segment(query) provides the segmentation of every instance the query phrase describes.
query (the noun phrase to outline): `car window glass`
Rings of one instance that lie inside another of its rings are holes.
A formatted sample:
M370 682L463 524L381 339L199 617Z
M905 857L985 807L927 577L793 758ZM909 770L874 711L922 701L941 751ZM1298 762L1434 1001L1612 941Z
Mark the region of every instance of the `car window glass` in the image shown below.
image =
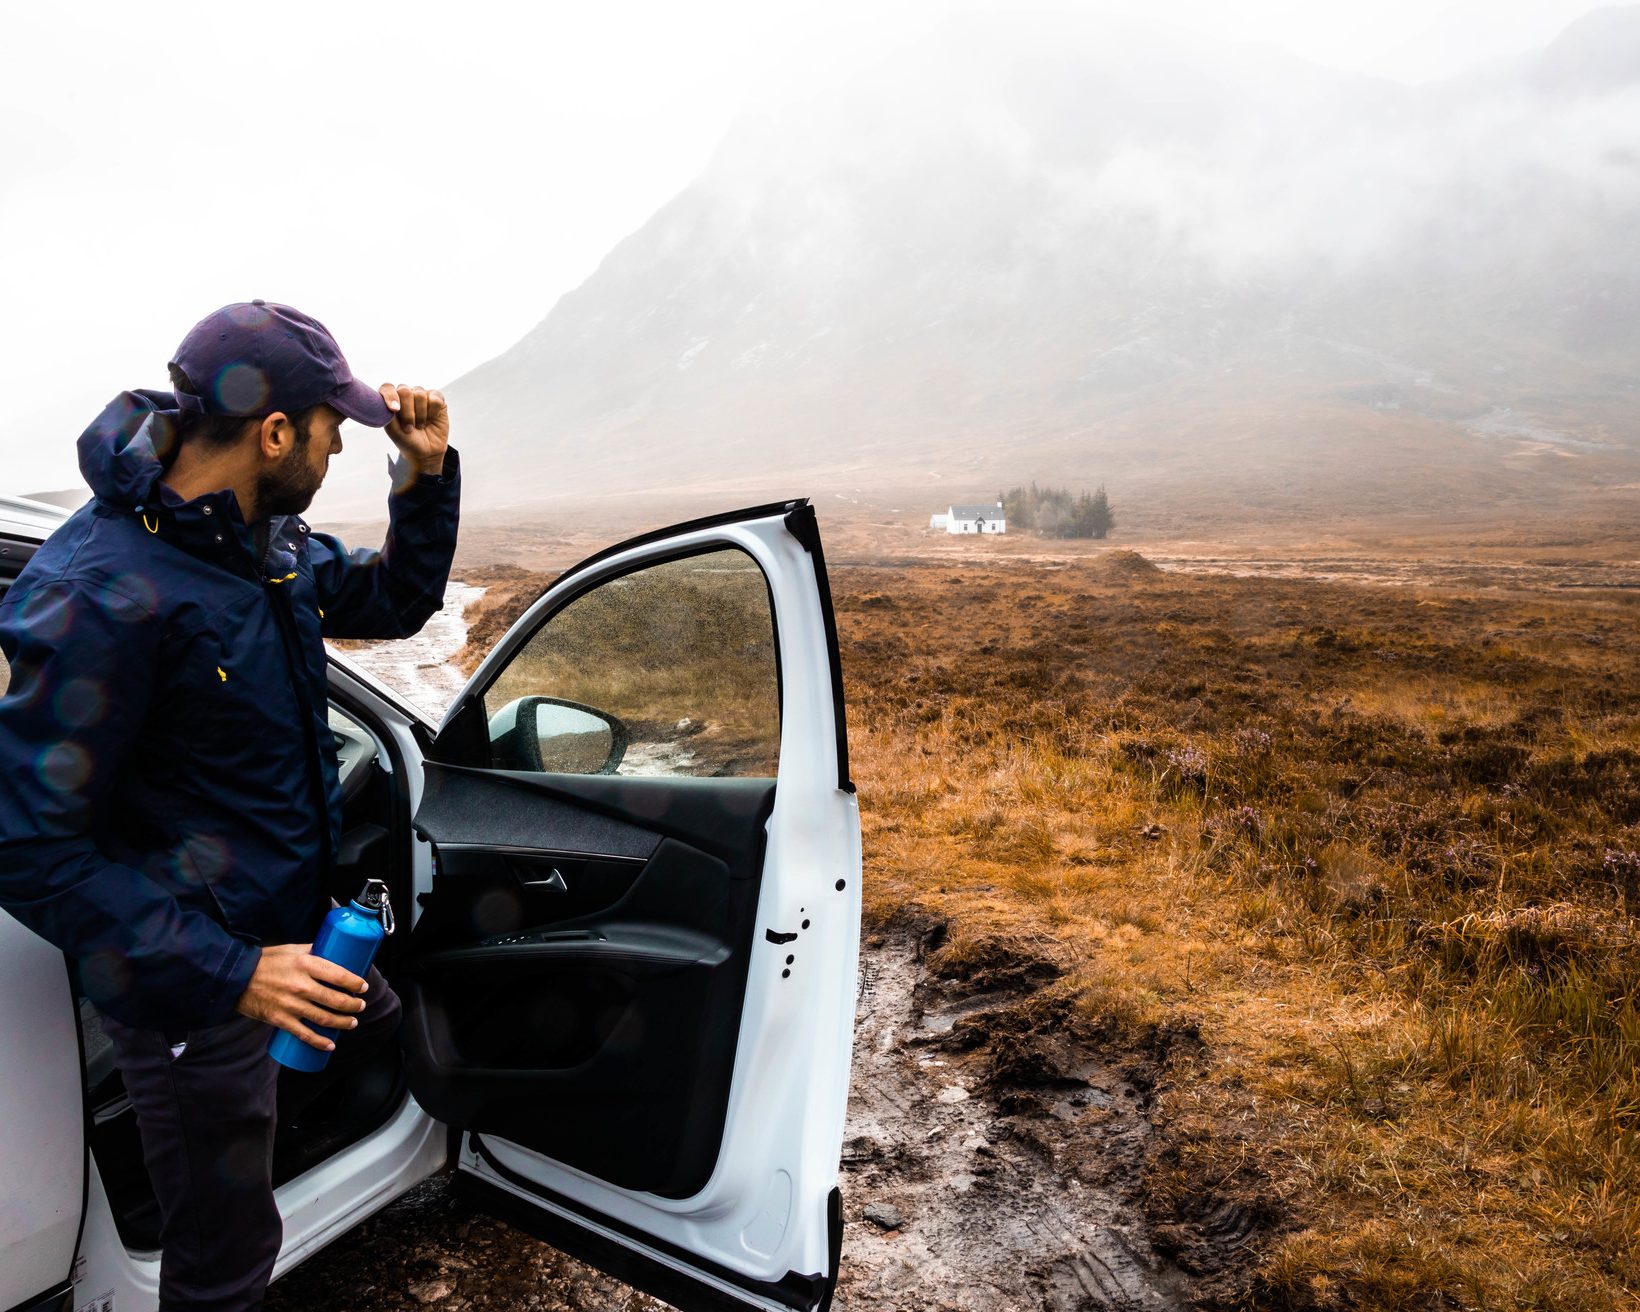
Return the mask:
M653 565L600 584L554 614L513 657L486 695L493 766L551 772L635 775L774 776L779 750L779 684L773 619L765 576L750 556L737 549L724 549Z

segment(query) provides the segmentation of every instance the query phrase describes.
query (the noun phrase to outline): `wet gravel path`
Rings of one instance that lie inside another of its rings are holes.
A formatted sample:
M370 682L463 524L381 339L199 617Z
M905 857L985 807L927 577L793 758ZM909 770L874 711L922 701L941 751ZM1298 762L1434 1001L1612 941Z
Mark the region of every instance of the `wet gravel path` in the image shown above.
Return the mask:
M394 641L346 644L344 655L409 700L437 724L467 681L467 676L450 659L467 641L466 607L482 597L485 589L456 580L448 583L443 608L413 637Z

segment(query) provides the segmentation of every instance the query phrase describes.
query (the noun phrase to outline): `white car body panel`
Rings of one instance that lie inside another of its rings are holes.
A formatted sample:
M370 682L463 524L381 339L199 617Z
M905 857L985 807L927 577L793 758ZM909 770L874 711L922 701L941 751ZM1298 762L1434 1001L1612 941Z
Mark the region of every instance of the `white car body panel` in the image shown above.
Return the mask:
M0 496L0 531L26 537L45 538L65 521L72 512L64 507L23 497Z
M0 1308L12 1308L62 1282L74 1256L85 1186L82 1107L82 1079L77 1014L63 955L10 917L0 913L0 1054L0 1121L7 1144L0 1188Z
M407 1098L396 1114L379 1130L275 1191L275 1198L285 1225L284 1239L274 1273L275 1279L444 1166L447 1152L445 1131ZM132 1253L123 1246L101 1179L93 1168L85 1232L75 1273L73 1306L77 1308L113 1291L117 1312L154 1312L158 1307L159 1253Z
M829 650L811 556L778 516L701 529L621 551L549 590L515 626L526 630L571 594L648 562L710 547L738 547L750 554L767 575L773 596L782 677L781 738L775 806L769 821L759 905L722 1148L713 1174L700 1194L680 1201L627 1191L487 1135L484 1141L506 1169L610 1218L751 1279L763 1281L829 1269L827 1200L836 1183L850 1068L860 922L860 833L856 798L840 788ZM474 1153L468 1140L458 1166L533 1204L540 1201ZM484 687L504 661L505 641L479 667L469 688ZM764 938L762 928L798 933L797 941L779 945ZM795 957L790 980L781 978L788 954Z

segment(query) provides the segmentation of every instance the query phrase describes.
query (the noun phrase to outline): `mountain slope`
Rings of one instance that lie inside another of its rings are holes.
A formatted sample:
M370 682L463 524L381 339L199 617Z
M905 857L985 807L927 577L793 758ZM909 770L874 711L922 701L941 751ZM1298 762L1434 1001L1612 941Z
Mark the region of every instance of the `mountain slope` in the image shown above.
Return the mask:
M1156 494L1221 490L1291 508L1514 503L1635 476L1640 274L1629 257L1640 223L1640 8L1595 13L1511 74L1417 89L1328 71L1274 51L1193 40L1135 22L966 18L817 100L738 122L703 175L622 244L513 349L450 385L451 399L488 458L470 471L477 504L527 504L535 494L719 486L914 489L936 479L976 492L1021 479L1100 480Z

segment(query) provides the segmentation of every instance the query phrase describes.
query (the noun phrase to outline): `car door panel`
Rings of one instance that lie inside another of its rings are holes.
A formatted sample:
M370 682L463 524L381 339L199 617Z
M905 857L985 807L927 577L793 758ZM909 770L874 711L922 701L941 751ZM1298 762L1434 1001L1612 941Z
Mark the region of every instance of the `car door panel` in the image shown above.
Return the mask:
M654 847L654 835L640 826L613 816L607 808L577 800L563 783L550 777L428 763L424 772L424 791L416 819L417 829L443 845L529 850L542 847L546 837L557 850L646 858Z
M446 1123L499 1135L622 1187L682 1198L699 1190L717 1159L754 912L751 891L773 784L770 780L673 780L640 778L523 776L429 763L416 828L435 845L436 873L416 930L411 1085L422 1105ZM653 829L611 817L609 809L655 818ZM533 836L552 848L532 851L522 845ZM474 841L481 832L497 836L493 848ZM735 857L735 866L696 843Z
M646 865L646 859L577 853L560 849L500 850L472 846L440 845L436 889L423 906L434 906L426 941L432 951L433 927L456 943L529 928L545 928L557 922L605 912L625 896Z
M504 937L495 942L431 953L422 959L424 973L450 978L487 972L503 983L511 976L528 976L547 969L616 969L640 979L675 974L691 967L713 968L727 960L731 949L722 940L703 934L643 924L624 925L607 922L595 930L548 930Z
M568 573L513 628L482 665L436 735L414 824L434 855L411 945L412 976L404 991L411 1088L422 1107L462 1133L462 1185L536 1229L569 1229L561 1246L592 1258L683 1307L822 1307L836 1278L836 1176L843 1127L859 926L859 838L839 703L834 624L812 509L792 502L681 527L612 550ZM637 774L512 769L523 705L579 706L622 717L619 738L646 751ZM773 730L756 697L725 692L717 719L683 706L603 703L575 679L596 680L602 666L642 647L647 674L694 697L738 660L765 672ZM591 658L554 665L556 634L594 633ZM738 617L746 598L766 608L762 638ZM575 627L573 607L619 636L598 647L603 628ZM643 744L643 733L689 735L683 746Z
M675 837L727 857L742 851L763 830L775 781L771 778L739 777L721 778L530 774L428 761L424 770L425 790L417 812L417 824L437 826L445 844L529 849L543 847L543 834L550 828L555 846L560 840L559 824L594 824L600 816L619 826L587 836L589 847L594 837L633 829ZM554 813L550 807L554 801L573 809ZM648 856L647 850L633 850L625 855Z

